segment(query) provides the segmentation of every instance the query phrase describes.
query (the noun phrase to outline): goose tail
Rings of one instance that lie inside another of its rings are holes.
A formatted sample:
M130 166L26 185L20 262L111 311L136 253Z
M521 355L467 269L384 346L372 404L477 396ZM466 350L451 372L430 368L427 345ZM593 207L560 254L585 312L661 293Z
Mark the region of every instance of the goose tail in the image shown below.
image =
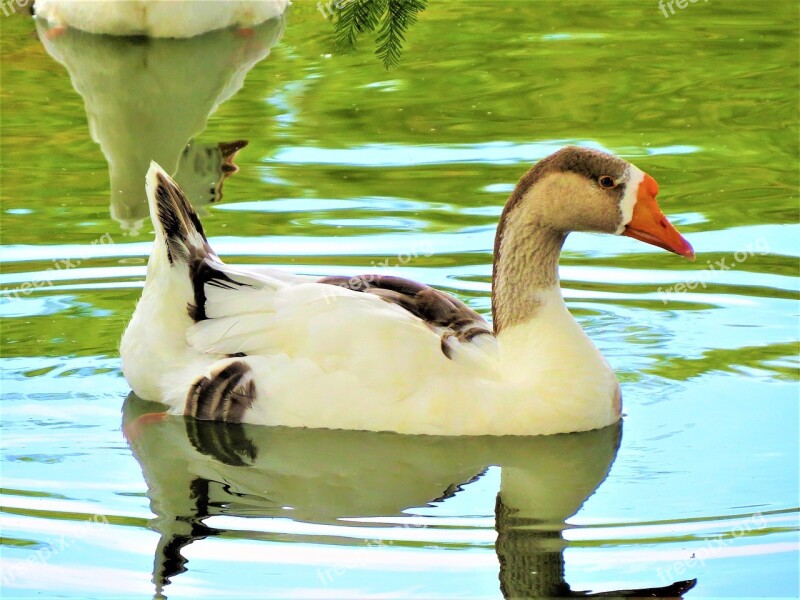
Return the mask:
M155 241L148 265L144 294L148 296L152 310L159 314L171 314L172 310L187 311L189 316L195 323L209 318L207 311L208 295L245 286L252 287L256 282L223 263L209 245L200 220L181 188L157 163L152 161L146 177L146 188L151 218L155 229Z
M179 186L156 162L152 161L146 176L146 189L150 214L156 233L156 244L153 253L164 254L170 266L185 264L191 267L203 262L208 258L216 258L209 245L199 218Z

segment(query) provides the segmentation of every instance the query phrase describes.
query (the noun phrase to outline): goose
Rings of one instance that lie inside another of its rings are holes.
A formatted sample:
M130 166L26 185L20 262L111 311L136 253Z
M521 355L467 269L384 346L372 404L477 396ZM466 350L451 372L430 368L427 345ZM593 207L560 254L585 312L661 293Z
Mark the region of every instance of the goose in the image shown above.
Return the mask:
M621 413L621 391L613 370L568 310L559 288L558 261L563 242L572 230L625 235L693 259L695 251L662 214L657 202L658 185L652 177L622 159L598 150L568 146L539 161L519 180L501 214L495 239L492 293L493 324L455 298L421 283L386 275L305 277L270 268L247 268L224 264L211 248L198 217L175 182L155 162L150 165L145 184L155 235L142 294L120 344L122 370L136 396L168 405L168 412L198 419L270 425L441 435L539 435L593 430L617 422Z
M35 0L34 10L37 18L46 20L54 29L48 34L55 37L68 27L92 33L120 36L144 36L158 38L190 38L207 32L230 27L238 27L246 31L251 27L283 14L290 0Z

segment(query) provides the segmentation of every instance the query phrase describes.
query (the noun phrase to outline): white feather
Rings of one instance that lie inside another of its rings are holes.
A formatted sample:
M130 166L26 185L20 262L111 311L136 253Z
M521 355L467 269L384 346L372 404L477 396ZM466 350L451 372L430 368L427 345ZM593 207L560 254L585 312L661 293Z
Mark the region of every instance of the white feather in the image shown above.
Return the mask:
M631 164L628 169L628 174L625 194L620 202L620 209L622 213L622 217L619 227L614 233L618 235L622 234L626 226L633 219L633 213L638 197L638 192L640 185L644 179L645 173L635 166Z
M618 416L605 398L612 398L617 380L600 354L568 312L557 288L542 294L540 318L501 333L499 340L479 335L472 343L459 345L451 361L442 353L440 336L412 314L373 295L319 283L280 281L285 273L263 270L246 278L251 285L263 280L264 286L234 289L207 285L209 319L192 324L184 314L159 338L176 352L146 353L139 357L148 364L137 371L124 362L125 374L138 395L172 405L174 412L182 412L187 390L197 377L207 375L231 354L242 352L256 376L257 401L245 421L259 424L391 431L445 435L484 434L539 434L591 429L614 422ZM165 295L153 289L144 295L123 342L148 335L144 329L164 320L162 302L174 302L174 290ZM147 376L155 370L163 374L157 389L142 384L136 373ZM228 274L244 282L243 270L225 268Z
M168 404L174 413L183 413L189 391L200 377L210 377L235 361L248 365L255 388L254 403L243 414L244 421L256 424L446 435L529 435L582 431L607 426L619 419L619 390L614 372L567 309L558 286L532 289L535 313L529 320L503 329L496 338L480 335L464 343L448 337L445 353L441 333L405 309L378 296L263 268L252 270L222 264L213 254L206 254L204 270L190 272L186 260L197 266L197 253L208 252L206 245L194 245L187 257L167 255L164 233L157 223L157 236L149 262L143 294L121 343L123 372L138 396ZM194 285L203 285L205 318L195 323L186 308L197 301ZM152 166L147 182L155 222L158 218L154 201L157 165ZM171 243L192 238L191 232L172 233Z
M36 0L36 15L57 26L68 26L92 33L127 36L132 35L143 35L151 37L188 38L218 29L234 26L249 27L283 14L290 0Z

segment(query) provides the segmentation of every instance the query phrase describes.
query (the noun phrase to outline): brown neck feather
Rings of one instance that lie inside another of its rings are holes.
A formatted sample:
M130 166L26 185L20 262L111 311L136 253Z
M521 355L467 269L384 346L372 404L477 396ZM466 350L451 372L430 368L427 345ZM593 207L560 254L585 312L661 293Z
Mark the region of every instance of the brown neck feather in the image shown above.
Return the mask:
M545 289L558 285L558 259L567 234L574 230L616 233L622 215L619 206L625 186L603 191L595 183L599 175L608 174L616 178L622 177L630 165L615 157L598 151L574 147L566 147L540 161L520 179L502 213L495 238L492 301L495 332L528 321L535 316Z
M502 329L526 322L534 316L540 302L540 291L559 285L558 262L562 246L566 238L566 234L544 226L518 220L507 221L502 218L496 234L493 270L492 306L495 333L499 333Z
M558 285L558 261L567 233L545 224L548 211L555 211L553 194L547 185L548 175L554 171L553 163L557 163L557 155L552 155L538 163L521 178L511 195L502 212L495 237L492 286L492 306L494 329L496 334L505 328L528 321L534 316L540 301L540 291Z

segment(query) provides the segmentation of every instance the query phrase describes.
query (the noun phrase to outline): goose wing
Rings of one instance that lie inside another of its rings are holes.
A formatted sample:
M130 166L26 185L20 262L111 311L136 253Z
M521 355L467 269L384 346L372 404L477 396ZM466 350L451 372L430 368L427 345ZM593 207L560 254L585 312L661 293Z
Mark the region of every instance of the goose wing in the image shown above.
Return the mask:
M494 336L491 326L483 317L455 298L424 284L398 277L379 275L363 275L355 277L328 277L321 279L319 283L338 286L343 288L376 296L385 302L398 306L419 319L439 336L442 352L450 359L464 344L469 343L479 336L488 336L494 341ZM485 342L485 338L480 339Z
M193 279L195 303L189 310L196 322L188 331L189 344L201 352L233 355L240 354L299 356L328 364L329 368L347 368L349 364L358 365L360 357L390 355L392 363L400 367L403 354L444 358L448 361L493 370L496 357L496 341L490 324L477 313L458 300L431 287L402 278L387 276L329 277L313 280L262 269L257 273L235 268L208 258Z

